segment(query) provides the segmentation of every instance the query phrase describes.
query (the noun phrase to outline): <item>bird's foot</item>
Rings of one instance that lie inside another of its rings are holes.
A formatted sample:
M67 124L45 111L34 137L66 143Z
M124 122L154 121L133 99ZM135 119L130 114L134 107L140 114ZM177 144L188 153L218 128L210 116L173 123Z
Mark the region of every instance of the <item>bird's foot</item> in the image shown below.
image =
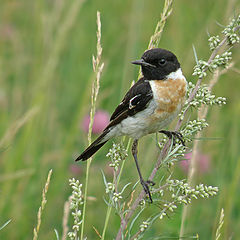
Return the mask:
M155 184L156 183L150 180L147 180L146 183L151 186L154 186Z
M153 202L149 188L149 186L153 186L156 184L154 182L150 180L144 181L145 180L140 180L141 184L142 185L145 192L149 197L151 204Z
M162 133L166 135L169 139L173 139L173 145L177 144L176 143L176 138L179 139L183 146L185 146L185 142L183 138L183 136L180 132L176 131L170 131L162 130L158 132L161 133Z

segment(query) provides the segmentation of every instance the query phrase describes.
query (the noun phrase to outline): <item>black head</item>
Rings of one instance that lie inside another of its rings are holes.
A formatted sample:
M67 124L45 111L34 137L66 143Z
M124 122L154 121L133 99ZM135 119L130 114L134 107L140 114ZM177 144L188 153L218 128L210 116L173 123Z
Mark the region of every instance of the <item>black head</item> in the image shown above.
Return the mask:
M149 80L162 80L166 78L166 76L173 72L177 71L180 67L180 63L178 61L176 56L171 52L167 50L159 48L155 48L145 52L142 56L140 60L135 61L131 62L134 64L141 65L142 69L142 72L145 78Z

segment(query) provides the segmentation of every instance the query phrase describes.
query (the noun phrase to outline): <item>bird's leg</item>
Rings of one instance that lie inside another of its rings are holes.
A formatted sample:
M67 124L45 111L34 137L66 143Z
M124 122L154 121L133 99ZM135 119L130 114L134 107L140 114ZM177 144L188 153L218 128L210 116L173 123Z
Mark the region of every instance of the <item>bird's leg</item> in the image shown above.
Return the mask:
M138 144L138 140L136 138L133 142L132 149L132 154L134 158L136 165L140 180L141 185L142 185L145 192L149 197L151 203L153 202L152 199L150 191L148 185L154 185L155 183L149 180L148 181L144 181L144 180L141 173L137 158L137 154L138 152L137 148Z
M161 133L162 133L166 135L169 139L173 139L173 143L175 146L175 138L178 138L182 144L184 146L185 146L185 142L181 133L176 131L170 131L162 130L158 132Z

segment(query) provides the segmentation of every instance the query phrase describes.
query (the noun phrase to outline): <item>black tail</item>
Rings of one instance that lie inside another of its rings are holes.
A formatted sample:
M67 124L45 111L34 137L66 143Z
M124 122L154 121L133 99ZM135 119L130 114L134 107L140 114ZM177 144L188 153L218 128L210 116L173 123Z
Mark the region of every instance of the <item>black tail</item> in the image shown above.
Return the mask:
M91 157L94 153L98 151L108 140L107 138L107 140L103 142L101 141L106 134L107 132L100 135L87 149L74 161L78 161L80 160L84 161Z

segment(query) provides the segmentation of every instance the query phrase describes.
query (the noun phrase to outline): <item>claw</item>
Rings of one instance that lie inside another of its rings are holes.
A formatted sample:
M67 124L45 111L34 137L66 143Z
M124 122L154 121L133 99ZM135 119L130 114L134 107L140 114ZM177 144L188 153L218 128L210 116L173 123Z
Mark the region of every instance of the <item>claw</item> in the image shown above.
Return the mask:
M183 138L183 136L180 132L174 131L170 131L162 130L158 132L165 134L169 139L173 139L173 145L177 144L176 143L175 139L177 139L175 138L179 139L183 146L185 146L185 142Z
M156 183L150 180L147 180L146 183L151 186L154 186L155 184Z
M154 203L153 202L149 188L149 185L154 186L150 184L153 184L153 182L148 180L149 181L143 181L142 179L141 184L142 185L145 192L149 197L150 201L150 203Z

